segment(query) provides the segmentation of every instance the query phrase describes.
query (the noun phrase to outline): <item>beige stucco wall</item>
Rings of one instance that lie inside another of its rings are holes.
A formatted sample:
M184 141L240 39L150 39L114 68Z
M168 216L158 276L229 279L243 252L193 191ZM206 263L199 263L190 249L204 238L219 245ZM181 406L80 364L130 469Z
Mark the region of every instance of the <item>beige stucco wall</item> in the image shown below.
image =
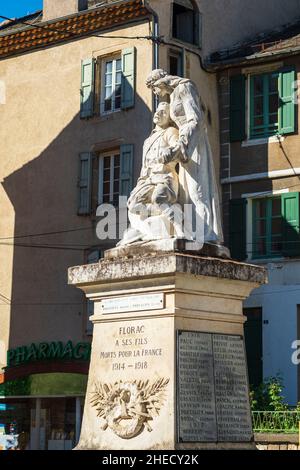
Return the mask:
M67 286L66 273L69 266L81 264L86 261L84 249L94 245L102 245L95 236L95 225L93 217L77 217L78 153L92 150L103 142L120 138L124 144L135 144L134 180L138 177L141 165L142 146L152 127L152 95L145 85L145 81L152 68L152 44L146 40L129 40L108 38L113 35L126 36L144 36L149 34L149 23L144 22L107 33L107 38L88 38L29 53L0 61L0 78L6 85L6 102L1 107L1 121L6 124L0 127L0 158L3 163L0 167L0 237L19 237L28 234L46 233L73 229L78 231L54 235L16 239L17 244L40 245L36 247L0 245L0 292L13 302L11 306L0 305L0 338L9 348L32 342L59 340L81 340L84 334L86 322L86 309L84 297L74 288ZM137 49L137 83L136 104L134 109L85 120L79 119L81 69L80 64L82 59L109 54L134 45ZM212 118L208 128L216 166L219 160L218 141L218 113L215 77L201 70L197 55L186 52L186 72L197 84L203 101ZM170 38L170 3L153 0L152 3L160 16L160 33ZM160 46L160 67L168 69L168 46ZM0 347L0 365L5 362L5 347L2 356ZM60 245L60 251L46 246Z
M81 340L85 325L85 298L74 288L67 286L67 267L84 263L84 249L100 242L95 237L95 228L90 217L77 217L78 153L91 150L98 142L119 138L125 143L135 143L135 159L140 162L143 142L151 129L151 115L152 97L145 85L145 80L152 68L152 45L147 41L89 38L0 61L0 79L5 83L6 95L5 104L1 105L0 148L0 215L0 238L73 229L87 229L70 233L39 237L16 238L16 244L62 245L60 250L37 247L11 247L12 239L8 240L9 246L0 242L0 293L12 301L12 305L5 306L6 300L0 299L0 340L10 347L41 341L62 340ZM137 90L136 105L134 109L101 118L83 120L79 119L80 101L81 59L107 54L134 45L137 49ZM143 36L149 34L148 22L119 30L119 35ZM135 179L138 175L140 164L135 164ZM5 359L0 347L0 364L4 363ZM79 251L70 251L72 247Z

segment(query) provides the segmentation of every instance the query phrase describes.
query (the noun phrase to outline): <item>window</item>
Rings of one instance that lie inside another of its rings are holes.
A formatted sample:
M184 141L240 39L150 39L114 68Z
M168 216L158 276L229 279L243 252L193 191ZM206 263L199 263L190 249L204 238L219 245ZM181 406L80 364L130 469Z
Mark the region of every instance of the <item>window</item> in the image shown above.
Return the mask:
M183 56L182 52L170 50L169 53L169 72L171 75L180 76L184 76L183 63Z
M253 200L253 252L254 258L265 257L280 256L282 252L282 226L281 203L281 197L257 199Z
M119 56L118 58L110 59L103 61L103 80L102 78L103 87L101 95L101 113L111 112L116 111L121 109L122 81L122 70L121 59Z
M99 161L99 204L104 203L110 203L117 204L120 192L120 151L115 151L115 152L103 155L100 156Z
M276 134L279 130L279 92L278 83L279 73L273 73L271 74L264 74L252 76L250 79L250 137L263 137Z
M175 0L173 4L173 16L172 33L173 37L181 41L196 45L200 47L201 45L201 16L198 10L198 8L195 2L191 0Z
M136 71L136 48L132 47L123 50L110 57L102 57L86 59L81 62L81 95L80 118L83 119L120 110L125 110L134 107L135 101Z
M89 215L96 210L97 205L104 203L111 203L117 206L119 201L119 196L129 196L133 188L134 156L134 144L123 144L118 148L100 154L96 154L89 152L81 153L79 156L78 196L78 215Z
M291 257L296 256L300 256L300 201L299 192L290 192L279 195L261 198L249 199L244 198L238 199L233 199L230 201L229 224L229 242L232 258L239 260L244 260L248 257L253 259L283 256Z
M280 71L246 76L244 75L235 75L230 78L230 142L245 140L246 136L251 139L267 138L267 137L278 134L283 135L295 132L295 103L294 99L295 85L295 71L292 69L283 69ZM249 116L247 121L246 117L246 90L248 90L249 102ZM246 129L246 120L248 123L248 129Z

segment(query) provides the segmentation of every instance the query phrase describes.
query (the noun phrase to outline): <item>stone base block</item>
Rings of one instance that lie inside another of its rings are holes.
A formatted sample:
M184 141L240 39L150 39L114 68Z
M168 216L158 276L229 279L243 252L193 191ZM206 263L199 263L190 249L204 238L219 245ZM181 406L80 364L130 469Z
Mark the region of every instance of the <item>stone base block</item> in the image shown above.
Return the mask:
M136 256L132 258L106 259L97 264L69 268L69 283L77 286L84 291L89 299L96 303L93 318L94 330L91 361L79 449L125 450L188 449L241 449L254 448L249 402L245 355L242 302L253 289L266 281L266 274L263 268L226 260L204 257L183 253L152 254L152 256Z

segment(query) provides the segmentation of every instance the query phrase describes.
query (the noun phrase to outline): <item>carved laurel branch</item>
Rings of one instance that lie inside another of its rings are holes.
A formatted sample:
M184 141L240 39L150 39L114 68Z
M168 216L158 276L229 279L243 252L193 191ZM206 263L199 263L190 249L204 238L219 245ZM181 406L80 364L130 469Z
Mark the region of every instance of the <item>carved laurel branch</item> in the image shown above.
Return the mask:
M133 384L136 384L141 396L141 402L144 403L150 416L148 417L153 417L158 415L164 400L164 391L169 382L169 379L158 379L152 384L148 381L134 381ZM91 394L91 398L90 402L93 407L96 407L98 417L105 417L107 410L111 408L113 404L111 399L112 393L118 389L122 385L123 381L119 381L114 384L104 384L100 382L94 384L94 390Z
M95 388L94 390L91 395L92 395L91 400L91 405L96 408L98 417L104 417L106 413L106 408L110 406L111 404L109 397L113 388L114 387L107 384L103 384L101 382L93 384Z
M157 379L151 386L147 380L143 385L142 389L144 389L143 394L143 400L145 403L149 414L152 418L159 415L159 412L164 401L164 395L165 389L169 382L169 379Z

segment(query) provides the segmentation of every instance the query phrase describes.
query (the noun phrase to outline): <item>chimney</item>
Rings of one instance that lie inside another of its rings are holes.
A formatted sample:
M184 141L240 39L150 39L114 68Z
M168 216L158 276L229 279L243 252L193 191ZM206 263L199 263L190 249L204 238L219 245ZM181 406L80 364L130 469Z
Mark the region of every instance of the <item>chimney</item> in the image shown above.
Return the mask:
M88 0L43 0L43 21L53 20L54 19L59 18L73 14L88 8Z

